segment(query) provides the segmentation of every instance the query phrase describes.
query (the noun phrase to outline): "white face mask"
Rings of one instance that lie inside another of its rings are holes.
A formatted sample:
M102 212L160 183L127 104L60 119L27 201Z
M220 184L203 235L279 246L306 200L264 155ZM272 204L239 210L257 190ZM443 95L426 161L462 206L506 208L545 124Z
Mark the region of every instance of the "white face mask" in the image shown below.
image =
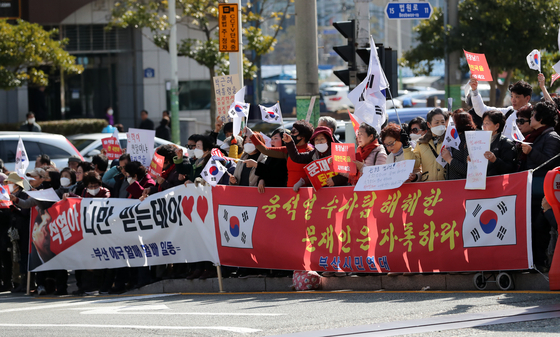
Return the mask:
M108 115L113 115L113 110L111 109L110 108L107 112Z
M194 150L194 154L193 154L195 158L199 159L203 157L204 155L204 151L202 149L198 149L198 148Z
M323 153L327 151L329 147L328 143L324 143L320 144L316 144L315 147L320 153Z
M87 191L90 195L94 196L97 195L100 190L100 188L95 188L97 189L87 189Z
M194 151L194 149L187 149L187 153L188 157L193 158L195 156Z
M249 154L255 151L256 149L255 145L251 143L246 143L244 146L244 152Z
M128 177L127 180L129 185L130 185L136 180L132 177Z
M34 124L36 120L35 118L29 118L28 121L29 124Z
M412 141L416 141L422 137L422 135L420 134L410 134L410 137Z
M15 189L15 184L9 184L7 185L10 192L11 193L13 193Z
M63 177L61 178L60 179L60 184L64 187L66 187L70 185L71 184L71 180L69 178Z
M440 136L444 134L446 130L446 126L444 125L438 125L440 126L432 127L431 129L432 133L437 136Z

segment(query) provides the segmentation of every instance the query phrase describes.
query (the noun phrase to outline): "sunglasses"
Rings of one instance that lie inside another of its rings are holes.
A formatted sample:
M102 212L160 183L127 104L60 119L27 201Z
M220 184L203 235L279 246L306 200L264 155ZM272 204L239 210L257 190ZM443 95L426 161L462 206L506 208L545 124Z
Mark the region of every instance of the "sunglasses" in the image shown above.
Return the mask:
M522 125L526 123L529 123L529 120L523 119L516 119L516 123Z
M196 145L187 145L187 148L192 150L196 148Z
M420 129L416 128L412 128L410 131L410 132L415 134L421 131Z

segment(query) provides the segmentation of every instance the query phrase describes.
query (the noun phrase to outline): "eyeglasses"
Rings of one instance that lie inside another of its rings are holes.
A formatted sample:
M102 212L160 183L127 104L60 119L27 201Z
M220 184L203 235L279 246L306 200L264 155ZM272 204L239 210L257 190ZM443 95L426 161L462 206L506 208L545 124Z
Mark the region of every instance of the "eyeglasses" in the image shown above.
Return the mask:
M396 140L390 143L385 143L384 145L387 147L393 147L395 145L396 141Z
M421 130L418 128L413 128L409 131L412 133L416 134L420 132Z
M520 125L522 125L529 122L529 120L523 119L516 119L516 123Z
M187 148L192 150L196 148L196 145L187 145Z

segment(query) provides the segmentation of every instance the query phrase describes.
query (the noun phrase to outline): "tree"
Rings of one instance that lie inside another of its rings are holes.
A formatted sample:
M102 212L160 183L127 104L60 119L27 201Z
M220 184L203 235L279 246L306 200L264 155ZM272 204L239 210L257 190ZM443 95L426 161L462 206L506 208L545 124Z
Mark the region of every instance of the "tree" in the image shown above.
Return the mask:
M211 80L217 74L229 74L229 54L219 52L218 27L218 0L177 0L177 23L193 30L203 32L204 40L190 38L179 40L177 49L179 56L184 56L192 59L209 70ZM276 42L276 38L293 0L285 0L284 11L274 11L272 6L277 6L273 0L259 0L259 10L253 10L254 4L249 3L242 9L243 33L246 42L244 46L245 51L254 51L250 60L244 54L244 78L249 79L255 77L256 67L263 55L273 50ZM146 35L155 45L168 51L169 31L169 25L167 17L167 0L152 1L144 0L125 0L115 3L109 28L113 26L124 28L131 26L139 29L148 28L151 35ZM214 121L216 112L215 94L212 89L211 98L210 119ZM269 35L263 33L261 26L268 21L274 22L269 27L273 33Z
M466 50L470 52L485 53L494 81L490 82L491 90L490 105L503 105L503 98L506 96L502 94L499 101L496 100L496 86L505 94L516 70L520 70L524 73L529 73L525 57L534 49L546 50L551 52L558 50L557 41L558 27L560 20L558 13L560 9L560 0L464 0L458 5L459 23L457 27L443 26L443 14L440 9L436 9L430 20L423 20L415 29L418 34L419 45L404 54L405 64L409 65L418 73L430 72L433 60L443 59L446 38L449 52ZM506 76L502 84L497 83L498 75L505 72Z
M10 24L5 20L0 20L0 73L0 89L9 90L28 84L32 84L44 86L48 85L48 75L38 67L51 66L53 71L57 69L62 70L67 74L80 74L83 70L83 66L75 64L75 58L63 49L68 39L60 41L54 39L59 34L57 30L46 31L39 25L20 20L14 25Z

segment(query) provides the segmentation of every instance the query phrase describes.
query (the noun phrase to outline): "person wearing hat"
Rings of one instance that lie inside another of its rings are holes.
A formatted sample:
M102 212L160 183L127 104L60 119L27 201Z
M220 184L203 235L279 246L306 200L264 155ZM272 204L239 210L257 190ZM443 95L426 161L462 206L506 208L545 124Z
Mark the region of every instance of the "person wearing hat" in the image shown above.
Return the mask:
M40 188L40 187L49 177L47 173L44 169L40 168L36 168L31 171L25 174L28 177L32 179L28 179L30 184L32 188L36 189Z
M82 161L82 160L79 156L75 155L73 155L69 158L68 159L68 167L76 171L79 165Z

